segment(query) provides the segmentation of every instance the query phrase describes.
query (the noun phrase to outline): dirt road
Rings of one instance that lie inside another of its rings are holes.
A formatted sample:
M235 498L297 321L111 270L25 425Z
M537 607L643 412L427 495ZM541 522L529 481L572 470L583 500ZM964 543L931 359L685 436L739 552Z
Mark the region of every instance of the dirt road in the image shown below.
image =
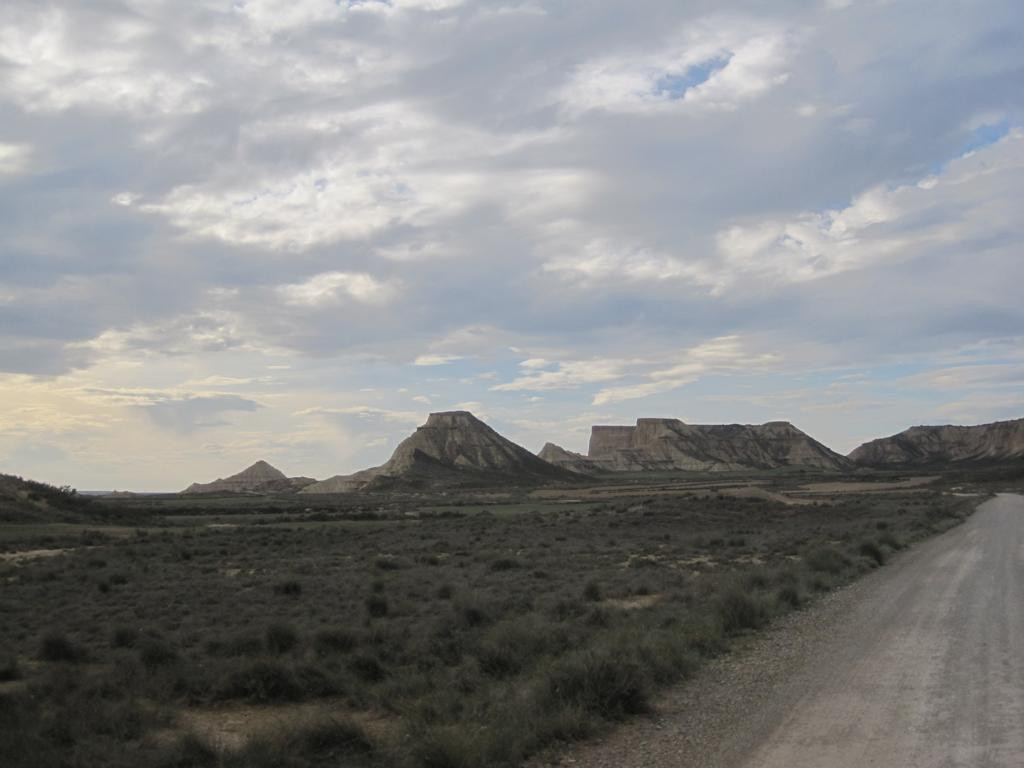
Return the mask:
M626 726L603 743L591 745L566 759L567 763L589 766L700 766L728 768L839 768L873 766L900 768L1018 767L1024 765L1024 496L1001 495L983 505L965 524L925 543L841 593L783 623L728 660L721 661L664 701L657 720Z

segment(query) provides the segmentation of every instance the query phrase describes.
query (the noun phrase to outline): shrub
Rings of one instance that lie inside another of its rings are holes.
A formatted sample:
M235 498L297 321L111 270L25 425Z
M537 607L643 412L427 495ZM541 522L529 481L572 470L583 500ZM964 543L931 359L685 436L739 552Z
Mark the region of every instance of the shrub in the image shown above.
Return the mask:
M832 546L823 546L809 551L803 556L807 565L812 571L827 573L831 575L839 575L849 564L849 559L841 552Z
M903 542L890 532L886 532L879 536L877 540L880 545L889 547L895 551L901 550L904 546Z
M0 682L6 682L20 679L21 675L20 669L16 658L12 657L2 659L4 660L0 664Z
M486 675L496 678L505 678L520 672L546 650L552 627L536 620L517 619L498 624L488 629L476 653L481 671Z
M761 602L737 587L730 588L717 599L716 608L723 630L727 634L733 634L748 629L755 629L764 624L767 619L767 613Z
M858 549L859 554L869 558L875 562L879 566L885 564L885 555L881 548L874 541L866 541L861 543Z
M301 594L302 590L302 585L298 581L292 580L287 580L274 585L274 592L281 595L292 596L297 596Z
M360 654L350 660L348 667L357 677L365 682L379 682L386 677L386 671L375 656L364 654Z
M779 604L795 610L800 607L803 601L801 593L797 586L790 583L779 588L776 592L776 599Z
M649 707L647 682L640 666L628 651L592 650L573 654L555 663L548 672L545 682L545 693L549 704L578 706L585 711L609 720L620 719L627 715L645 713Z
M365 605L368 615L372 618L381 618L387 615L389 610L388 602L386 598L380 595L375 594L366 598Z
M602 595L600 587L596 581L588 581L584 588L583 593L584 599L594 602L602 600Z
M115 628L111 634L111 647L116 648L135 648L139 639L139 632L133 628L123 626Z
M493 561L490 565L490 570L498 572L503 571L512 570L520 567L520 564L515 559L509 558L500 558Z
M40 644L39 653L39 659L50 662L62 662L77 663L85 660L86 654L84 650L70 641L67 637L59 633L53 632L44 636Z
M438 599L444 600L448 600L452 598L454 594L454 587L450 584L446 583L441 585L437 590L436 595Z
M357 643L357 639L352 633L345 630L323 630L314 635L314 647L318 655L323 656L348 653L354 649Z
M206 652L210 655L228 657L255 656L262 654L264 650L263 640L257 635L238 635L227 639L214 639L207 642L205 646Z
M174 663L178 658L177 652L168 644L156 638L146 638L139 642L139 659L148 670Z
M265 641L267 649L270 653L278 655L286 653L294 648L298 643L299 638L295 630L288 625L281 623L276 623L268 626L265 635Z
M258 661L241 668L229 672L216 688L214 697L221 700L244 699L261 703L295 701L303 699L303 689L289 669L277 662L265 661Z

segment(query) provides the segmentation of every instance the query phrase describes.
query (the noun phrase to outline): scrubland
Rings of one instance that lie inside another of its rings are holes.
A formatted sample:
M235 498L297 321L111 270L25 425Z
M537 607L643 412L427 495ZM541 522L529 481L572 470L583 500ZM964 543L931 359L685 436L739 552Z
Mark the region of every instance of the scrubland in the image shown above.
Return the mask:
M648 712L660 689L684 679L743 635L886 562L896 551L962 520L978 500L915 487L904 492L840 495L798 505L708 492L622 496L604 502L544 503L524 495L495 507L445 498L403 499L372 507L339 501L307 509L266 501L230 502L232 516L163 517L161 525L107 535L101 526L86 532L21 531L3 549L64 549L52 557L0 560L0 764L7 766L455 766L514 765L543 749L598 734L612 723Z

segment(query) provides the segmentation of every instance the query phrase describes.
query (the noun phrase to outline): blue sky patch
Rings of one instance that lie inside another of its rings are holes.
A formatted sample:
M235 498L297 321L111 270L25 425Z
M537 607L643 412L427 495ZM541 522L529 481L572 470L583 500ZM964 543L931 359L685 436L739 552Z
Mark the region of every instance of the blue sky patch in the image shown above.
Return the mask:
M706 82L717 72L726 67L733 56L729 54L712 58L691 67L682 72L667 72L656 81L654 90L656 94L675 100L683 98L688 91Z

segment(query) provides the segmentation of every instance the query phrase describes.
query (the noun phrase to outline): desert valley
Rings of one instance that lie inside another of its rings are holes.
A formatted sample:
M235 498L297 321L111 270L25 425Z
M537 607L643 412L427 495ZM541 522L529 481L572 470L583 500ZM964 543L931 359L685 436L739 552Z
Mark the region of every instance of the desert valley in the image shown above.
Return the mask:
M178 494L115 493L92 497L8 476L0 485L0 576L3 580L0 702L6 726L0 744L7 765L295 765L466 766L556 762L623 721L644 720L661 707L662 692L688 680L699 688L702 668L843 585L881 567L915 543L956 527L996 490L1024 490L1024 420L969 427L920 427L867 443L844 458L785 421L758 425L690 425L674 419L639 419L634 426L594 426L587 455L569 452L550 442L536 455L506 439L467 411L433 413L381 466L320 481L284 473L262 460L231 477L194 483ZM711 758L696 749L686 766Z

